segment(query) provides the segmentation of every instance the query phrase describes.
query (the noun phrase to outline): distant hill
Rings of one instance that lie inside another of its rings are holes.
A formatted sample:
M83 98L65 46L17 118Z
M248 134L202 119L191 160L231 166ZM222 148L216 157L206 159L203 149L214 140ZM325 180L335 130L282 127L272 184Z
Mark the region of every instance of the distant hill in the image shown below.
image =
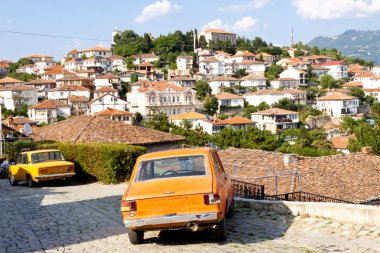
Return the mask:
M380 30L374 31L347 30L343 34L335 36L319 36L311 40L308 44L310 46L316 46L320 48L335 48L341 51L343 55L355 57L360 58L367 60L373 61L375 66L380 64Z

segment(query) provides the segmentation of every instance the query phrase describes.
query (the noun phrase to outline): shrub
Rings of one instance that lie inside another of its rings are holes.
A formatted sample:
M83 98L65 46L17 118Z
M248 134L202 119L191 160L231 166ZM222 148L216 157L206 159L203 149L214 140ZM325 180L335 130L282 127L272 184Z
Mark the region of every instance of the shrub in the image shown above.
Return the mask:
M135 162L138 156L142 155L146 151L143 147L112 143L113 144L104 144L98 143L90 144L78 143L80 144L47 142L21 142L18 141L14 143L14 151L8 146L8 154L12 153L13 158L21 151L21 147L25 147L29 145L30 149L44 149L49 148L61 150L66 160L76 163L75 164L76 177L82 180L93 178L107 184L114 183L118 183L129 179Z

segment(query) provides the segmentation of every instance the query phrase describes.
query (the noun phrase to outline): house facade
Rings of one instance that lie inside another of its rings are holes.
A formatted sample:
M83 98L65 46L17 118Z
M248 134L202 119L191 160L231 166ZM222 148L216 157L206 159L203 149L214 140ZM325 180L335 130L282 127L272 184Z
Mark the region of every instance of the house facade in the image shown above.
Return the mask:
M61 86L53 89L48 92L48 99L53 100L67 100L68 97L73 96L83 96L87 98L88 100L91 96L91 91L88 89L78 85L63 85Z
M134 113L139 112L144 116L149 115L155 110L166 114L170 116L187 112L195 111L196 91L190 88L180 87L167 82L155 82L149 83L139 82L132 85L132 91L127 93L128 108L130 112Z
M71 114L71 109L69 105L65 102L60 100L47 100L47 101L37 104L28 108L28 115L29 119L35 121L39 124L43 124L44 123L48 124L52 123L57 122L58 116L65 117L63 118L68 118Z
M254 113L251 114L251 119L256 122L256 127L261 130L266 130L270 131L275 134L280 131L293 128L297 128L299 123L299 116L298 112L295 112L278 108L273 108Z
M208 43L211 41L228 41L233 45L237 44L236 43L236 34L220 29L207 29L205 30L200 32L198 36L204 36L206 40L207 44Z
M229 88L234 87L238 85L240 80L236 78L232 77L223 76L219 76L213 79L208 82L210 86L212 95L216 95L222 92L223 92L223 88Z
M20 109L23 104L30 106L34 105L38 103L38 96L37 89L33 87L29 86L21 85L16 85L12 86L6 86L0 87L0 95L3 99L5 109L6 108L12 110Z
M358 113L359 103L360 102L359 98L347 95L340 93L332 93L322 97L317 98L317 109L321 111L325 114L331 116L337 117L348 116L354 116Z
M115 96L108 94L106 94L101 96L94 99L88 103L89 107L89 115L94 115L99 112L102 111L106 110L107 108L111 108L119 110L124 111L127 109L127 102Z
M104 110L96 113L95 115L99 117L104 117L112 119L112 120L122 122L126 124L132 125L133 123L133 114L127 111L114 109L115 108L108 108Z
M266 77L262 75L257 75L251 74L241 78L240 85L244 87L245 89L245 91L250 91L253 89L259 90L266 89L267 86L266 85L267 78Z
M340 61L330 61L320 65L323 67L329 69L328 74L332 76L335 80L339 80L337 79L348 77L347 64L342 60L338 60Z
M241 113L244 107L244 103L245 99L243 96L236 95L228 92L222 92L222 93L215 95L218 100L219 108L218 112L221 113L228 113L226 114L232 113L236 114Z
M243 95L246 101L251 105L257 106L264 102L270 106L275 103L279 102L280 100L284 98L284 94L280 91L272 90L261 90L254 92L250 93L246 93Z

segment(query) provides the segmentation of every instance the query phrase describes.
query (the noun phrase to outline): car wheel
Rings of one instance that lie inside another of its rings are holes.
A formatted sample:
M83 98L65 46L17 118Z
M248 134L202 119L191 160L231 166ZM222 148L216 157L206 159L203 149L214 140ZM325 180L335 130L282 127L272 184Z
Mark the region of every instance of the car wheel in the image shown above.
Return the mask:
M35 186L36 182L35 183L30 175L27 175L27 186L31 188Z
M10 172L8 176L8 177L10 185L13 186L17 186L19 182L17 180L16 181L14 177Z
M226 241L227 237L227 230L226 219L224 219L218 223L217 226L215 233L215 239L218 241Z
M226 216L228 218L232 218L234 216L235 208L234 204L234 200L233 198L227 213Z
M130 229L127 229L129 239L132 244L142 244L144 239L144 231L138 231Z

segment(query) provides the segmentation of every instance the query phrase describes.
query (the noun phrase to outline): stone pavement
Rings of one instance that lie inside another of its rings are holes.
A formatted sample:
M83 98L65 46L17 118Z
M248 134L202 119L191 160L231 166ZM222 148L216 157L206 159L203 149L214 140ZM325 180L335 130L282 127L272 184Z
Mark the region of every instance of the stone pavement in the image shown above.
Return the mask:
M234 217L228 220L228 240L224 243L216 243L206 231L193 233L180 231L150 232L146 233L146 243L138 246L131 245L121 220L121 214L119 210L119 201L125 185L103 185L96 183L81 185L60 186L51 183L30 189L23 185L11 187L6 180L0 180L0 253L7 252L145 252L293 252L380 252L380 227L363 226L337 223L331 220L303 217L281 216L273 213L257 212L247 209L239 209Z

